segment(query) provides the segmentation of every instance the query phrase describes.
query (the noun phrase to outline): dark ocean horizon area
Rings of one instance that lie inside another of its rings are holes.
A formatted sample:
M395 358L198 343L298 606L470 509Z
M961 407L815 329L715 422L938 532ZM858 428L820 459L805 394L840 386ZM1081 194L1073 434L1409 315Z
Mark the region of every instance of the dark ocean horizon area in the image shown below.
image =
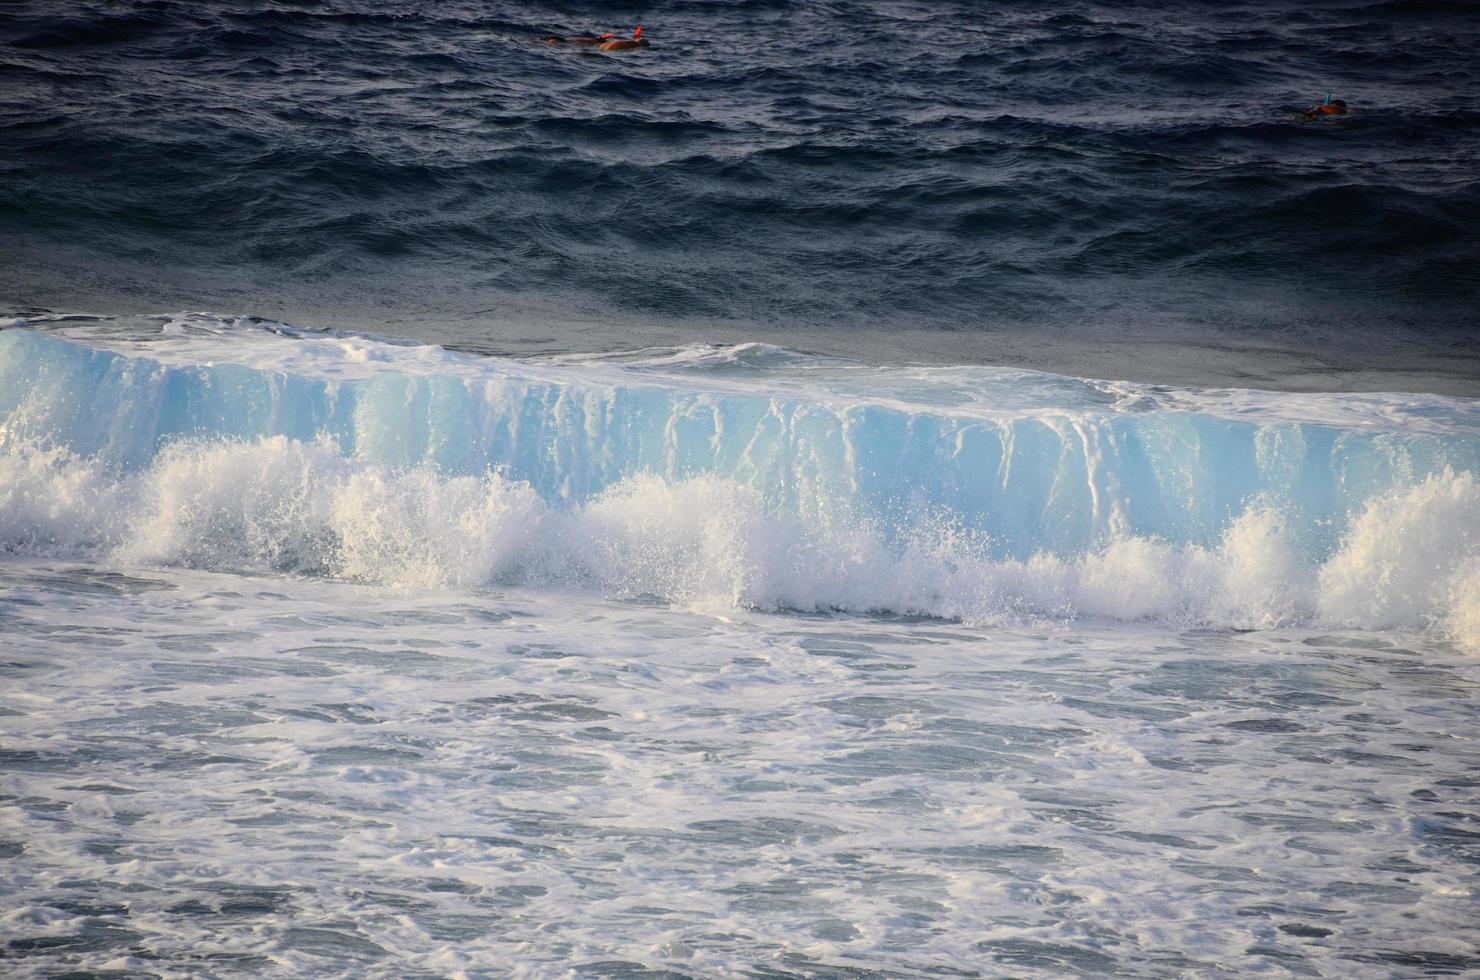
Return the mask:
M161 313L192 309L406 337L488 354L558 353L756 340L872 361L1017 365L1082 376L1300 390L1408 390L1480 395L1480 100L1475 95L1480 6L1461 3L1239 3L1206 10L1170 3L909 3L439 4L238 0L208 5L140 2L7 3L0 23L0 312ZM627 35L640 23L651 48L612 52L540 40L589 30ZM1351 112L1307 121L1301 111L1340 98Z

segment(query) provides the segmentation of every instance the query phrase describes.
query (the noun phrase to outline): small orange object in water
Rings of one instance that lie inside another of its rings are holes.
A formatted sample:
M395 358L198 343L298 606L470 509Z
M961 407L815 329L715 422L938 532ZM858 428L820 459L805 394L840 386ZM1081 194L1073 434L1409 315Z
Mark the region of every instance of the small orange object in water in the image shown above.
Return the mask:
M597 46L603 51L622 51L649 47L649 42L641 36L643 28L639 25L635 30L631 38L618 38L613 35L604 35L605 40Z

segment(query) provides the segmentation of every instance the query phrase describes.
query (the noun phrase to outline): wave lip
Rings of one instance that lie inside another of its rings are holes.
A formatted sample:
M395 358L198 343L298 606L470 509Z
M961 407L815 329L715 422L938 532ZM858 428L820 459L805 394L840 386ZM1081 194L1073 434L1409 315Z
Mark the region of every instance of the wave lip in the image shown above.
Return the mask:
M0 499L0 541L12 552L113 554L129 560L306 573L402 585L521 583L589 586L617 594L764 607L896 610L986 621L1087 616L1257 628L1315 622L1371 628L1432 627L1471 637L1480 587L1480 407L1468 400L1421 396L1322 396L1146 387L987 368L873 368L759 346L533 360L482 359L360 336L201 316L120 323L73 321L0 331L0 449L6 488Z

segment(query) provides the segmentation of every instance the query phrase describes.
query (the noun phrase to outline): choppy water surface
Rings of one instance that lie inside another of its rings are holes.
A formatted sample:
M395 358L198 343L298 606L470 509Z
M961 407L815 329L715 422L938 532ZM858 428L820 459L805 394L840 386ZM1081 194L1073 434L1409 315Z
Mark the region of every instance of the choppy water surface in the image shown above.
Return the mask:
M1181 336L1190 322L1216 326L1225 344L1353 356L1363 368L1390 362L1393 330L1404 330L1401 349L1474 355L1480 194L1474 59L1480 24L1474 5L1391 2L1241 3L1205 10L1173 3L680 3L651 7L236 0L217 3L9 3L0 27L0 229L13 256L0 282L9 303L112 313L189 307L268 314L509 351L512 332L530 349L628 348L610 323L681 326L691 319L768 324L804 348L828 325L832 349L920 350L877 338L909 324L971 332L988 345L1010 326L1073 337L1127 325L1125 339ZM618 55L542 45L543 33L629 29L641 21L654 47ZM1351 117L1302 126L1292 114L1334 93L1353 105ZM1004 348L954 344L965 360L1002 358ZM545 325L521 332L509 324L535 316Z
M977 630L941 621L837 616L697 616L668 608L520 592L389 593L363 586L10 560L0 564L5 798L0 813L6 973L41 976L66 967L168 975L484 975L679 976L1456 975L1477 969L1476 662L1421 637L1359 634L1182 632L1123 627L1040 632Z

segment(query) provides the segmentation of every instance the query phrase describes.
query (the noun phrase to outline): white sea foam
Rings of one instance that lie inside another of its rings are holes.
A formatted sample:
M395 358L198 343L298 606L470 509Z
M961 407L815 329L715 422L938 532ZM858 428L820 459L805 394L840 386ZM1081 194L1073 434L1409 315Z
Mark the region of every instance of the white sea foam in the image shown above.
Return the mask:
M1471 473L1431 478L1411 488L1371 500L1349 527L1342 549L1321 569L1321 606L1328 618L1353 625L1378 629L1454 618L1450 605L1457 597L1463 605L1480 545L1480 487Z
M1283 630L1244 634L1081 622L1071 629L986 629L888 616L705 614L551 590L390 589L335 581L0 557L0 731L9 800L0 811L0 889L13 900L0 925L14 976L125 969L177 976L239 971L303 977L420 974L621 976L662 969L689 976L983 973L1039 977L1117 973L1288 975L1474 969L1476 866L1463 815L1476 764L1472 702L1480 663L1415 634ZM1047 560L1000 567L1004 580L1047 576L1069 597L1125 601L1110 577L1135 578L1167 555L1161 547L1130 546L1093 564ZM611 548L668 515L663 496L688 505L739 500L714 481L675 488L637 483L597 521ZM627 587L726 588L656 554L656 568ZM692 563L740 525L680 528ZM1187 604L1158 581L1138 613ZM609 550L623 570L643 557Z
M499 585L582 587L618 597L649 595L704 608L883 610L953 617L980 624L1085 618L1241 628L1317 625L1378 629L1436 629L1480 649L1476 527L1480 527L1480 488L1470 474L1443 473L1372 500L1340 534L1332 553L1312 559L1279 510L1257 500L1210 546L1127 535L1083 554L1002 557L988 540L946 519L890 529L835 502L803 511L770 503L752 486L707 475L673 481L646 473L621 481L585 504L552 505L526 484L496 475L447 476L425 466L400 470L346 457L330 442L304 443L276 436L250 442L178 442L163 450L143 472L120 473L61 450L12 445L0 457L0 531L9 551L37 555L80 555L221 570L253 570L313 574L399 587Z

